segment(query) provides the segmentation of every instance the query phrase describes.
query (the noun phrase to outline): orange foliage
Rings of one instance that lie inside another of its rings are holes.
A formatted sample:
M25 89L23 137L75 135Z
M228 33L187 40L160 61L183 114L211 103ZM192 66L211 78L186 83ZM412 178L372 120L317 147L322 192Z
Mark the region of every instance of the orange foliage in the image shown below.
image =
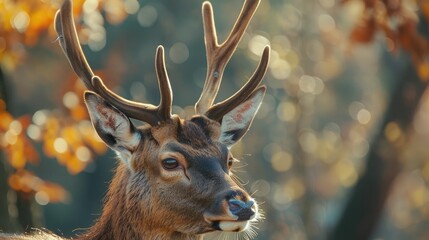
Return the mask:
M0 122L0 145L5 151L8 157L9 162L11 166L17 169L21 169L24 168L27 162L33 163L37 163L39 158L37 152L25 134L25 130L29 123L28 117L22 117L15 120L4 108L0 110L0 119L3 119ZM4 102L1 100L0 98L0 102Z
M56 12L59 8L62 1L26 0L1 0L0 5L0 63L5 67L13 69L17 64L21 63L26 53L25 46L32 46L36 45L44 34L49 33L50 43L56 38L56 34L53 28L53 22ZM107 19L111 24L120 24L128 15L125 10L124 1L120 0L98 0L91 1L91 5L96 5L95 12L104 11ZM77 16L82 16L86 14L93 14L83 11L85 0L74 0L74 14ZM82 26L89 31L93 26Z
M417 72L421 79L425 81L429 79L429 63L426 59L429 54L429 42L417 30L417 26L418 18L412 8L406 6L405 2L401 0L394 1L388 0L363 0L364 4L364 9L361 18L352 31L350 35L350 39L352 43L368 43L372 41L377 31L381 31L384 35L388 44L389 51L396 51L399 47L410 53L416 66ZM426 1L417 1L417 2L425 18L429 21L429 3ZM348 0L344 0L343 3L348 2Z
M32 46L36 44L42 33L46 32L46 31L52 23L55 12L59 5L49 4L42 1L12 1L6 0L0 2L0 12L2 13L0 16L0 62L8 67L14 67L22 58L24 53L23 46L24 45Z
M56 158L60 164L64 165L71 174L76 174L83 171L92 158L94 153L99 154L104 153L107 148L95 132L90 122L82 99L77 97L82 95L83 89L80 84L74 84L74 88L67 92L68 96L76 96L77 103L69 104L66 99L63 101L66 106L67 112L61 113L57 110L52 111L44 110L39 111L34 114L31 121L29 116L23 116L19 118L14 118L5 108L5 103L0 98L0 146L4 151L7 157L7 161L17 171L9 179L9 183L12 189L34 195L41 191L44 192L39 196L48 197L50 202L63 201L67 192L61 187L55 184L46 182L35 176L31 173L24 169L28 163L37 164L40 156L34 147L34 141L40 141L43 146L43 152L46 156Z
M63 103L66 107L67 114L58 114L56 110L51 112L44 110L36 113L34 119L34 127L38 128L42 135L34 140L42 140L44 153L48 156L57 158L58 162L66 167L71 174L76 174L82 171L90 161L94 153L100 154L105 152L107 148L95 132L89 120L86 108L83 105L83 99L78 96L82 96L84 89L80 82L75 82L71 88L64 96Z
M43 154L49 157L56 158L60 164L64 165L71 174L76 174L82 172L95 154L103 154L107 148L94 131L81 97L84 90L80 83L69 86L64 94L63 101L64 107L50 111L46 110L37 111L32 117L27 115L17 118L13 117L6 109L6 103L0 99L0 147L7 157L7 162L17 171L9 177L9 184L12 189L35 197L36 201L42 204L65 201L67 197L67 192L57 184L46 182L25 169L28 163L37 164L39 160L39 155L34 146L38 142L42 143ZM0 4L0 66L12 69L22 62L26 53L26 47L31 47L39 43L43 36L48 35L50 44L57 37L53 28L55 13L59 8L62 1L26 0L2 0ZM74 15L83 17L93 14L101 16L100 11L104 11L107 20L112 24L117 24L123 21L128 15L123 0L95 0L90 3L86 0L74 0ZM79 23L77 27L84 33L82 37L84 38L95 26L85 25L90 23ZM88 2L86 10L82 7ZM104 26L96 26L97 30Z
M64 188L57 184L45 181L36 176L32 173L26 170L22 169L11 175L8 179L9 186L16 191L25 193L30 194L41 195L43 199L38 201L43 201L44 204L47 204L49 202L65 202L68 198L68 193Z

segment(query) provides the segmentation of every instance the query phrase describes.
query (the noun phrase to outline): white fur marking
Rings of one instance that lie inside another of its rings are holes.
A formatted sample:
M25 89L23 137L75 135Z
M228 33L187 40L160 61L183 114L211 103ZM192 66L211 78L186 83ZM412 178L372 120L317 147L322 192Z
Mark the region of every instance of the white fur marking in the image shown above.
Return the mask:
M219 228L223 231L243 231L248 228L249 224L250 221L220 221L219 224Z

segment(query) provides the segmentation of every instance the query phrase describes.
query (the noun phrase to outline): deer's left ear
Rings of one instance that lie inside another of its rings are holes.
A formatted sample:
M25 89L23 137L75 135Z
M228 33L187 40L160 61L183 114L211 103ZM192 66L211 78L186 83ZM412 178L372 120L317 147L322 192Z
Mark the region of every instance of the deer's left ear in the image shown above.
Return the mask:
M221 134L219 140L222 143L230 147L242 138L248 130L261 104L266 91L266 87L262 86L256 90L250 95L248 99L223 116L221 124Z
M100 96L93 92L87 91L84 96L86 105L88 109L93 126L102 140L112 149L116 151L122 160L124 160L127 165L130 166L131 155L137 147L141 139L141 135L127 117L117 109L108 103Z

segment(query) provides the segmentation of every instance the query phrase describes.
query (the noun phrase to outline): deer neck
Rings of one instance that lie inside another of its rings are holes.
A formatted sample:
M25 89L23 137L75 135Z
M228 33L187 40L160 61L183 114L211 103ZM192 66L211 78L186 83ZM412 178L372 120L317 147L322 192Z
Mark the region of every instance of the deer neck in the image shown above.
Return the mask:
M101 216L89 230L78 238L80 240L103 240L126 239L168 239L191 240L201 240L203 235L192 235L174 232L165 231L154 226L150 219L145 219L145 211L138 208L137 204L134 203L129 200L130 194L127 189L130 174L126 167L121 164L116 171L116 173L110 185ZM145 179L139 179L139 181L145 181Z

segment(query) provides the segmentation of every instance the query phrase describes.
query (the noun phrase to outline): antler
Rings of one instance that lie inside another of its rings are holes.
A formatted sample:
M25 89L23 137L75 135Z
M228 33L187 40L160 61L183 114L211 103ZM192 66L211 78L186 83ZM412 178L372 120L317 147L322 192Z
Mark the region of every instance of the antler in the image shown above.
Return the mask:
M127 100L114 93L106 87L98 76L95 76L86 59L80 46L73 18L72 13L72 4L71 0L65 0L60 10L56 13L55 22L55 29L58 35L60 44L73 69L89 90L95 92L130 118L138 119L153 125L159 124L171 118L172 94L169 78L165 67L164 54L164 48L161 46L157 47L155 64L161 99L159 105L157 106Z
M222 44L218 44L213 14L212 6L209 2L205 2L202 9L204 28L204 33L207 56L207 75L201 96L195 105L195 110L197 114L204 114L214 120L220 121L222 116L247 99L255 90L258 86L266 72L269 60L269 55L270 49L267 45L264 50L258 66L255 72L245 86L229 98L213 106L213 102L217 94L221 82L225 67L229 61L232 55L235 51L250 21L261 0L246 0L233 28L228 37Z

